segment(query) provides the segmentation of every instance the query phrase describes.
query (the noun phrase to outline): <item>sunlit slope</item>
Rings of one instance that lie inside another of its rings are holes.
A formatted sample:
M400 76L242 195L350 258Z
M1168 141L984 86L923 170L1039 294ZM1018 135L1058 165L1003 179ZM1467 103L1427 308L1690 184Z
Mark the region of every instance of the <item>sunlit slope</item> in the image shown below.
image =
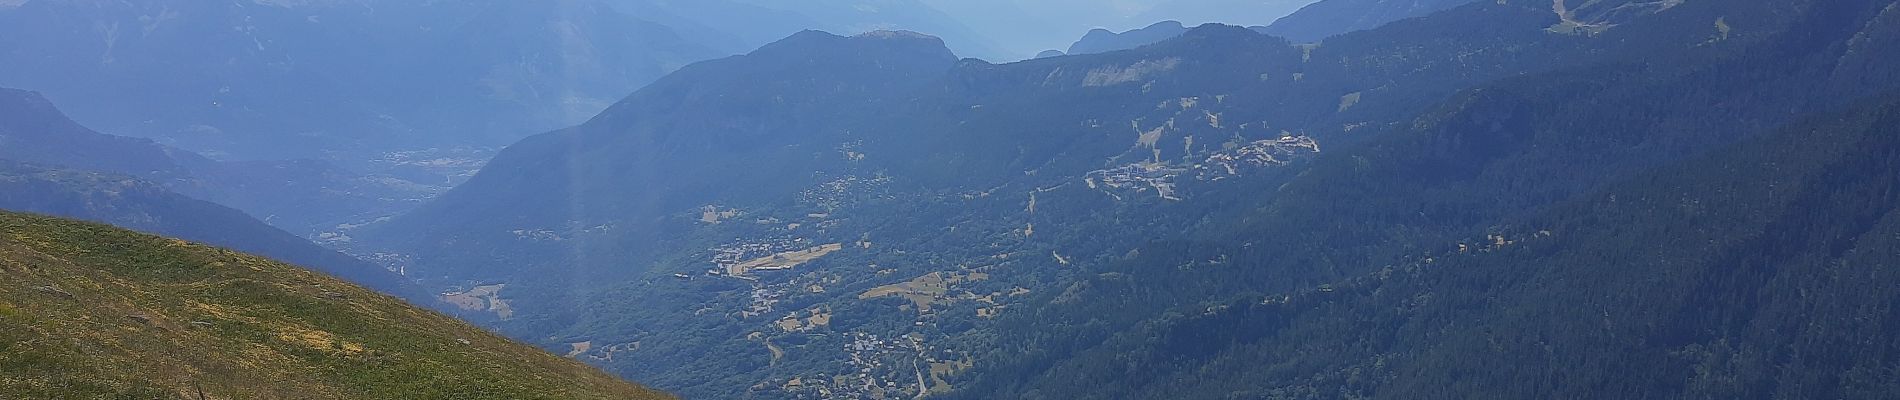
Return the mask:
M479 330L475 327L323 275L254 256L105 226L23 214L0 213L0 398L425 399L658 399L670 396L621 381L592 368Z

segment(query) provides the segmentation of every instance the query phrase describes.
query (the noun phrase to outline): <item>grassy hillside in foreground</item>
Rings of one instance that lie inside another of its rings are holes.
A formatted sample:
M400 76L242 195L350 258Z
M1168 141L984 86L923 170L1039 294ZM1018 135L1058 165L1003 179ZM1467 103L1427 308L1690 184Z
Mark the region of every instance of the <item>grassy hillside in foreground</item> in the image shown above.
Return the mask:
M105 226L23 214L0 213L0 398L417 399L662 399L670 396L618 380L592 368L483 331L475 327L323 275L254 256Z

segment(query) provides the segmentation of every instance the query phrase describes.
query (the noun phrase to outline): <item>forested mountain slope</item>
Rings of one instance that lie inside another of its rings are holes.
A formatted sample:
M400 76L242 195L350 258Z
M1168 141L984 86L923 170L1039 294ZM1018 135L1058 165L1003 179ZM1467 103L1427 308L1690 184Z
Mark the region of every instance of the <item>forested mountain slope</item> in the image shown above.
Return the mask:
M1666 167L1896 87L1895 70L1878 61L1894 57L1891 2L1588 2L1574 8L1529 0L1475 3L1306 46L1230 26L1203 26L1171 40L1133 50L1002 64L958 60L933 39L895 32L849 37L804 33L745 56L689 66L615 105L588 123L518 142L469 183L415 212L371 229L360 238L408 257L409 270L432 285L488 302L470 305L506 333L566 348L617 373L691 396L779 398L932 394L973 398L1065 398L1190 393L1195 397L1349 397L1353 393L1300 393L1350 369L1315 356L1292 362L1244 353L1236 332L1205 332L1182 321L1212 307L1339 284L1499 234L1514 242L1532 233L1488 229L1550 210L1646 171ZM1213 373L1217 356L1230 353L1248 367ZM1154 349L1163 336L1203 346ZM1315 381L1251 379L1268 370ZM1155 335L1175 328L1209 338ZM1364 393L1403 393L1361 385Z
M1164 395L1197 398L1470 398L1474 397L1881 398L1895 390L1895 294L1896 199L1900 97L1889 96L1845 113L1822 115L1712 154L1638 174L1535 213L1509 219L1464 238L1395 261L1367 275L1293 291L1199 304L1135 326L1109 340L1107 350L1061 362L1023 398L1120 398ZM1097 291L1151 291L1131 284L1098 281Z
M1795 242L1829 237L1803 227L1835 229L1831 212L1858 213L1886 201L1877 190L1818 203L1772 206L1802 215L1788 233L1724 227L1727 221L1672 214L1617 219L1603 213L1623 202L1756 219L1774 215L1750 203L1822 171L1878 179L1880 154L1844 155L1825 151L1860 146L1887 134L1879 109L1836 116L1834 109L1896 86L1892 68L1872 66L1891 49L1872 46L1896 37L1893 3L1815 3L1754 8L1762 22L1785 26L1751 46L1696 55L1657 56L1502 81L1474 89L1363 147L1326 156L1264 206L1237 211L1202 233L1141 247L1138 257L1111 264L1033 312L1002 323L997 360L1014 360L987 377L997 390L1026 397L1117 397L1132 393L1198 393L1202 396L1382 397L1625 397L1644 392L1701 394L1670 380L1678 372L1654 357L1722 344L1722 318L1670 322L1700 335L1655 331L1621 334L1619 341L1566 341L1566 325L1600 321L1625 328L1650 322L1633 303L1678 304L1680 314L1755 315L1758 302L1680 302L1686 288L1653 287L1668 280L1703 283L1701 296L1735 296L1737 288L1715 285L1757 266L1777 270L1810 265L1784 258L1726 262L1747 253L1729 245L1660 250L1693 233L1730 241L1765 235ZM1517 243L1528 249L1592 249L1556 258L1545 252L1522 255L1468 275L1445 263ZM1701 156L1739 141L1749 143L1729 157L1809 157L1826 166L1755 169L1722 166L1745 162ZM1743 398L1804 397L1811 389L1782 389L1760 369L1752 369L1754 384L1723 388ZM1440 351L1442 347L1479 338L1538 343L1542 350L1498 353ZM1419 280L1393 282L1422 290L1417 298L1375 291L1386 276L1415 268ZM1633 276L1653 264L1655 281L1546 278L1540 271ZM1668 186L1682 170L1724 175L1729 186ZM1682 5L1680 16L1697 19L1737 18L1742 8ZM1620 294L1617 300L1575 298L1571 303L1538 298L1557 288ZM1433 329L1397 331L1415 317L1472 330L1440 335ZM1506 296L1552 307L1600 304L1586 309L1518 309ZM1336 304L1334 291L1376 295L1377 300ZM1305 317L1350 319L1371 331L1341 328L1337 320L1306 325ZM1288 318L1248 311L1291 306ZM1838 368L1798 379L1843 379ZM1169 379L1192 375L1205 384L1184 387ZM1595 376L1561 384L1536 376ZM1490 273L1483 283L1460 282L1439 273L1471 278ZM1817 149L1790 145L1794 137L1811 137ZM1208 318L1231 307L1246 317ZM1477 314L1474 304L1486 304L1504 314ZM1618 347L1632 339L1663 347ZM1308 304L1281 306L1297 292ZM1764 140L1752 137L1779 128L1787 132ZM1710 370L1712 380L1743 378ZM1836 344L1827 351L1856 351L1854 345ZM1782 129L1803 116L1813 122ZM1749 323L1783 323L1766 317Z
M0 301L0 398L145 398L168 399L245 398L346 399L662 399L670 396L621 381L591 368L488 333L470 325L328 277L250 255L92 224L0 211Z

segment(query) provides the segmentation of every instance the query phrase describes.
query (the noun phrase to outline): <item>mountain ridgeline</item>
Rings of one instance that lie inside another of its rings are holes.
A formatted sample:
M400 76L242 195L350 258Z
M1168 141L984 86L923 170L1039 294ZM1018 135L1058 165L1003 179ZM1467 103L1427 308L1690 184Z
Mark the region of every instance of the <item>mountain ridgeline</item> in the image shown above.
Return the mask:
M0 398L131 398L154 399L259 398L336 399L662 399L670 396L621 381L587 366L480 330L476 327L322 275L250 255L93 224L0 211L0 313Z
M0 2L0 57L12 61L0 67L0 85L45 92L86 125L115 134L143 137L221 158L246 159L320 158L356 161L377 159L385 152L459 146L501 146L529 134L578 123L640 87L684 65L745 51L800 30L817 28L856 33L885 27L926 30L953 38L954 47L973 55L1000 57L985 38L917 0L831 0L819 1L699 0L403 1L139 0L115 1L31 0Z
M470 305L502 333L565 349L610 371L692 397L765 398L936 396L955 398L1302 398L1869 397L1894 380L1886 273L1850 267L1890 264L1886 162L1892 91L1899 89L1900 21L1893 1L1567 2L1513 0L1444 5L1428 16L1398 2L1378 15L1423 15L1305 45L1238 26L1207 25L1146 46L1004 64L958 59L936 39L901 31L845 37L807 31L742 56L690 65L625 98L585 124L529 138L505 150L475 178L418 210L361 232L357 239L407 257L410 274L432 287L506 301L508 309ZM1793 310L1841 306L1810 318Z
M311 268L382 292L408 297L427 295L404 278L381 267L323 247L257 220L240 211L175 193L156 184L121 175L40 166L0 160L0 209L43 214L110 224L129 229L231 248Z
M483 1L395 2L317 1L312 2L143 0L119 2L40 0L0 8L0 53L13 60L34 60L0 69L5 84L50 93L87 124L106 131L163 139L186 148L248 158L322 157L329 151L370 151L451 143L504 143L522 130L542 129L584 118L590 103L604 104L682 64L721 55L656 26L618 13L593 1L497 2ZM461 119L439 114L446 109L504 115L510 118Z
M1297 43L1316 43L1337 35L1376 28L1395 21L1424 16L1472 2L1471 0L1427 1L1366 1L1332 0L1312 3L1287 16L1276 19L1269 25L1249 26L1255 31L1288 39ZM1036 58L1064 54L1088 54L1131 49L1160 42L1183 34L1189 29L1177 21L1168 20L1142 28L1117 33L1106 29L1092 29L1065 52L1044 53ZM1625 9L1594 7L1604 14L1633 12ZM1653 5L1635 7L1636 12ZM1214 7L1243 8L1230 5Z
M1376 28L1395 21L1424 16L1437 12L1476 2L1478 0L1331 0L1312 3L1265 27L1262 32L1298 42L1317 42L1339 34ZM1654 3L1669 3L1669 0Z
M1130 49L1156 43L1179 36L1187 32L1188 28L1177 21L1164 21L1139 29L1118 33L1103 29L1091 30L1082 38L1068 48L1065 54L1072 55L1091 54Z
M389 175L360 173L320 160L254 161L222 161L146 139L103 134L76 123L40 93L0 87L0 160L10 160L56 168L98 172L134 177L178 193L215 202L253 214L287 230L303 233L329 230L342 223L357 222L404 210L446 189L416 184Z
M74 123L39 93L0 88L0 189L0 209L38 213L111 224L135 230L228 247L312 268L385 292L410 297L425 295L405 278L378 266L320 246L241 211L202 199L243 206L288 226L308 226L316 223L275 215L294 214L310 218L349 218L328 213L335 209L395 209L388 199L404 197L402 192L362 179L350 179L321 163L283 162L221 162L147 140L100 134ZM354 195L337 190L345 187L356 189Z

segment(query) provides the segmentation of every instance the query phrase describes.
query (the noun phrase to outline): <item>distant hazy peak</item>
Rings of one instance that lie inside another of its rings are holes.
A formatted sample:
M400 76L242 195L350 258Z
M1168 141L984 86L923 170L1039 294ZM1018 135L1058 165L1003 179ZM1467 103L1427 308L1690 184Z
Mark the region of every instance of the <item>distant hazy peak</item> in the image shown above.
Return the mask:
M1291 45L1286 40L1268 35L1261 32L1262 27L1248 27L1215 23L1209 23L1192 28L1172 40L1184 41L1238 42L1243 41L1259 42L1254 45L1265 45L1269 43L1273 45Z
M1103 34L1112 35L1130 33L1156 29L1165 30L1185 30L1186 26L1182 22L1173 20L1167 20L1165 21L1157 22L1143 28L1133 29L1121 32L1115 32L1108 29L1100 28L1093 29L1088 33L1091 35L1099 35Z
M51 103L40 92L0 87L0 108L9 109L23 109L30 108L38 110L43 109L54 109ZM0 5L7 1L16 1L23 2L27 0L0 0Z
M930 35L907 30L877 30L860 34L855 36L860 38L881 39L916 39L941 40L940 38Z
M1182 22L1173 20L1167 20L1152 24L1142 29L1185 29L1186 27Z
M1190 28L1185 28L1182 32L1158 39L1153 42L1128 48L1132 49L1152 45L1167 46L1171 43L1184 42L1219 43L1218 46L1235 47L1241 47L1261 45L1287 45L1285 41L1259 32L1258 27L1247 27L1217 23L1209 23ZM1245 42L1257 42L1249 45Z
M885 30L873 31L848 37L817 30L805 30L762 47L750 55L769 55L784 52L808 52L813 50L834 49L854 49L859 53L854 55L866 57L880 57L893 51L929 53L930 57L955 60L956 56L941 38L916 32L900 30ZM877 48L876 53L862 53Z
M369 0L250 0L255 4L287 8L310 7L312 6L323 7L351 5L358 5L369 6ZM24 2L29 0L19 0L17 1ZM1 3L9 0L0 0Z
M47 137L57 136L84 129L39 92L7 88L0 88L0 137L12 135Z
M1163 41L1180 35L1188 30L1181 22L1171 20L1156 23L1144 28L1118 33L1099 28L1091 30L1069 48L1066 54L1089 54L1131 49Z
M1187 29L1182 35L1187 36L1231 35L1260 36L1257 27L1253 27L1220 23L1208 23L1192 27Z
M1323 0L1304 7L1264 28L1263 32L1298 42L1316 42L1331 36L1349 32L1376 28L1391 22L1421 16L1471 3L1478 0Z

